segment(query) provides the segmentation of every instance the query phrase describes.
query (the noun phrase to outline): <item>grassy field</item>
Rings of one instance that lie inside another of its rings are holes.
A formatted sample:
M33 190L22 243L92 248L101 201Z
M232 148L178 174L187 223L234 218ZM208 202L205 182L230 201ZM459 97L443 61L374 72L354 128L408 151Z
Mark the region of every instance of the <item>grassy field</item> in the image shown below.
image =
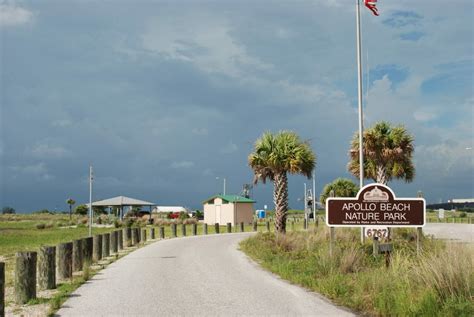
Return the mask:
M323 227L315 231L289 233L285 236L268 233L259 234L242 242L240 246L243 251L267 269L294 283L301 285L324 295L341 305L351 308L360 313L373 316L473 316L474 306L472 301L474 282L473 266L474 252L472 246L453 244L448 245L441 241L428 239L423 240L423 254L417 257L413 230L401 229L394 230L394 241L395 251L391 258L391 265L386 269L384 256L373 257L371 244L361 245L359 241L359 231L351 229L336 229L336 249L333 257L329 256L329 230Z

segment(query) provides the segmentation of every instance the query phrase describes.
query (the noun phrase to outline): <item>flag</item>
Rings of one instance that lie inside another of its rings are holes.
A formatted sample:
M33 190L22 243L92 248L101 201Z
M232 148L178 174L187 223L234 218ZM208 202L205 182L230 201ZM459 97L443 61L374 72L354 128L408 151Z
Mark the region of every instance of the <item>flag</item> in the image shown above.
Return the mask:
M372 11L372 12L375 16L379 16L377 7L376 6L377 0L364 0L364 3L367 8Z

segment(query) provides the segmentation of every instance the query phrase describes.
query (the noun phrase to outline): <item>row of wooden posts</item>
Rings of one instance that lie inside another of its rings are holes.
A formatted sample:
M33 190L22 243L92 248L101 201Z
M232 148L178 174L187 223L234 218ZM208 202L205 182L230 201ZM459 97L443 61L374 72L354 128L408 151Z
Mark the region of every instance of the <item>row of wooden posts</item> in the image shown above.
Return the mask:
M96 235L53 246L42 246L38 252L20 252L16 253L14 289L15 303L24 304L31 300L36 298L37 286L40 290L55 289L57 280L63 280L72 279L73 273L81 271L105 258L115 254L126 247L131 247L147 241L147 228L124 228L124 229ZM0 262L0 317L4 317L5 311L5 263ZM171 224L171 237L177 237L177 224ZM159 227L159 239L165 239L165 227ZM186 224L181 224L181 235L186 237ZM155 228L150 228L150 239L155 240ZM227 234L232 232L232 223L226 223ZM197 235L197 224L192 224L192 235ZM203 224L203 234L208 235L208 224ZM220 226L217 222L214 226L216 234L220 233ZM240 232L245 232L244 223L240 223L238 227ZM270 222L266 221L266 230L270 232ZM257 222L253 222L253 231L257 231Z

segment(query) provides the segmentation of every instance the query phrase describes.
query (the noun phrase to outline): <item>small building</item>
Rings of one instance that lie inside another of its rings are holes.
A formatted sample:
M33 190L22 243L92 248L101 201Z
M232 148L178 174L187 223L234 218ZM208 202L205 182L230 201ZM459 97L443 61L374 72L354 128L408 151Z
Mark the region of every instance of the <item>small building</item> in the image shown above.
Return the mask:
M253 205L255 201L251 199L237 195L216 195L203 201L204 223L211 224L219 223L220 225L224 225L228 223L235 225L242 222L247 224L253 222L255 213Z
M152 213L156 213L160 214L165 213L165 214L174 213L179 213L183 212L187 214L191 217L193 216L195 212L186 207L180 206L157 206L153 208Z

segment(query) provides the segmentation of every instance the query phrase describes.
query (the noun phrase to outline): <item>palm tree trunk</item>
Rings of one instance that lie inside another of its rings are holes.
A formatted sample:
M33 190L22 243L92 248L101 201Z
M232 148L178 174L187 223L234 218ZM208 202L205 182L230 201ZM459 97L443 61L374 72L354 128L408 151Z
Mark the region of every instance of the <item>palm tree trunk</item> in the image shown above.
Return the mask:
M386 170L385 166L381 165L378 165L377 168L377 178L376 182L381 184L386 185L388 181L387 179Z
M274 193L275 215L275 228L276 232L285 234L286 230L286 221L288 206L288 185L287 174L284 172L275 175L274 182Z

